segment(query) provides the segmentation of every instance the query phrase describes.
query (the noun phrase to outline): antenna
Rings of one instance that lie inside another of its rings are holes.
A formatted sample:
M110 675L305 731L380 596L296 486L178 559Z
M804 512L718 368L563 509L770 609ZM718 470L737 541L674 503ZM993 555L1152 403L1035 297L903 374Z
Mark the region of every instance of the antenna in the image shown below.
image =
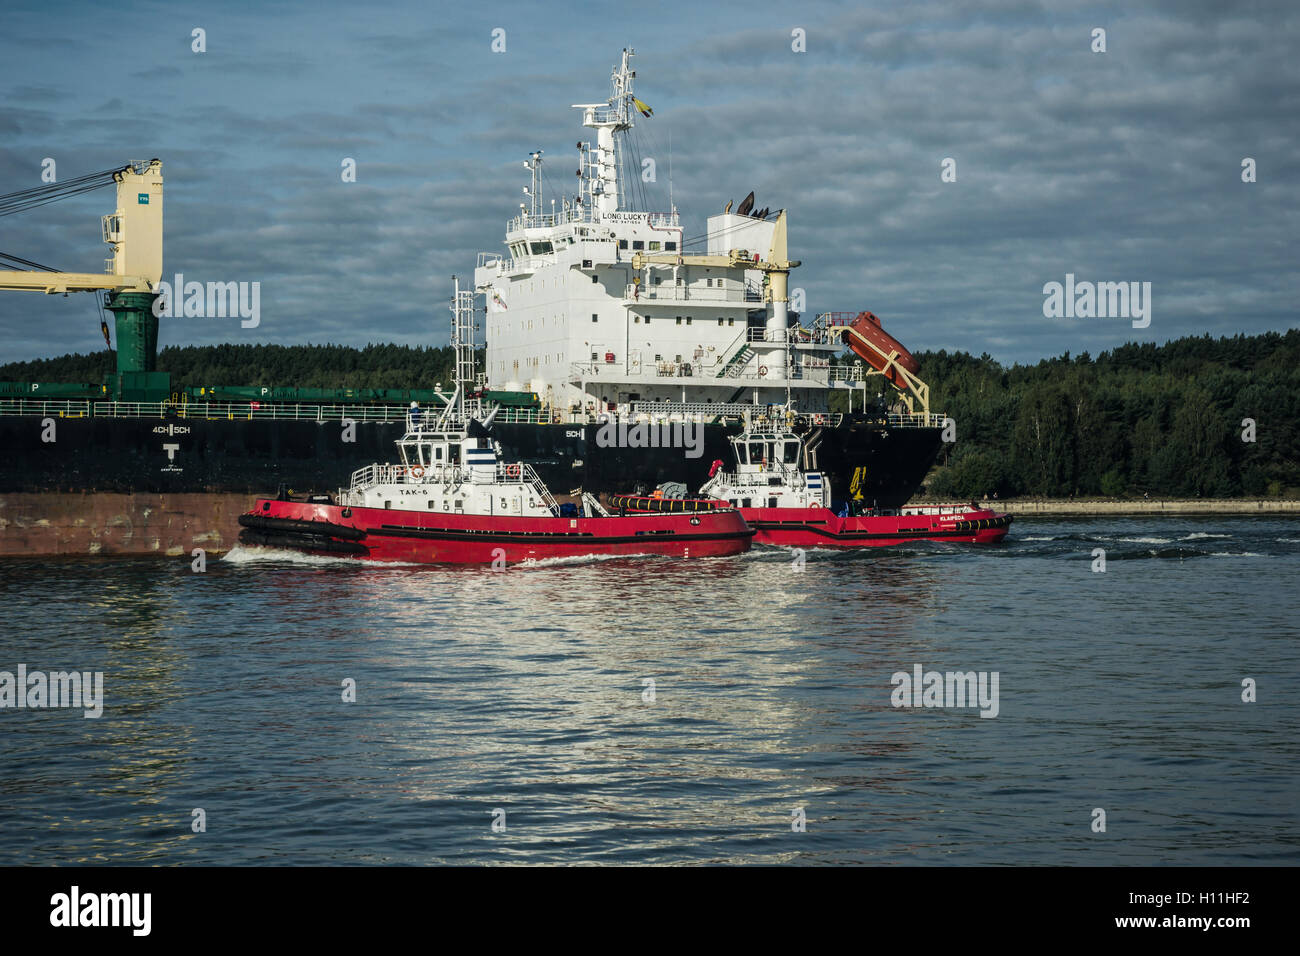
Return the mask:
M523 189L524 194L529 197L531 206L529 215L538 216L542 207L542 161L543 150L538 149L529 154L529 159L523 162L524 167L531 171L531 186Z

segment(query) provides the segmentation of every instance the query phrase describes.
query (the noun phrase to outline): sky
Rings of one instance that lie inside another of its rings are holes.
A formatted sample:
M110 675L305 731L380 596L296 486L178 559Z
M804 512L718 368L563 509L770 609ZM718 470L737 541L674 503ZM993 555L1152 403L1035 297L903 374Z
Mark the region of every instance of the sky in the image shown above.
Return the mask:
M245 329L237 318L163 318L159 344L447 343L452 273L471 278L478 252L501 252L506 220L518 210L529 150L546 151L545 204L575 183L575 141L590 137L570 104L603 101L622 48L635 47L636 92L655 112L636 126L642 154L657 159L650 206L667 209L669 189L690 238L703 232L705 218L754 189L759 207L788 210L791 287L805 290L806 313L871 310L912 351L944 348L1019 362L1202 334L1231 335L1297 327L1300 88L1300 4L1235 2L1036 3L1013 0L846 3L404 3L75 3L8 0L0 45L0 194L40 185L43 160L54 158L60 180L158 156L165 176L164 277L180 272L189 280L261 282L261 324ZM108 188L0 219L0 251L71 271L102 271L100 216L113 210ZM0 363L101 349L98 296L0 292ZM1045 283L1075 281L1151 283L1151 324L1141 329L1125 318L1045 317ZM356 160L356 182L343 182L343 159ZM1242 182L1244 159L1254 159L1256 182ZM195 28L205 31L205 52L193 51ZM1095 52L1094 30L1105 29L1105 52ZM504 53L492 50L496 30L504 31Z

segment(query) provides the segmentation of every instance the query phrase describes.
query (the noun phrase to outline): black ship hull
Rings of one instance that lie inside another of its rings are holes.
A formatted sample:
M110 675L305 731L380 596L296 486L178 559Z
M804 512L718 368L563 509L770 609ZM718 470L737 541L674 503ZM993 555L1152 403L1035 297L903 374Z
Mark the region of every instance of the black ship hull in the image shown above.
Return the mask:
M286 485L294 492L331 492L348 485L352 471L368 463L391 461L403 422L359 422L350 430L338 421L277 419L243 420L179 418L42 418L38 416L0 416L0 492L230 493L260 495ZM622 494L674 480L693 490L704 484L713 461L733 462L728 436L741 430L739 425L703 425L702 442L694 448L605 446L598 438L599 425L493 424L491 432L505 461L528 461L558 496L580 490L599 495ZM940 428L892 427L860 418L809 433L810 458L804 466L827 474L837 501L857 495L884 508L901 507L915 493L942 446Z

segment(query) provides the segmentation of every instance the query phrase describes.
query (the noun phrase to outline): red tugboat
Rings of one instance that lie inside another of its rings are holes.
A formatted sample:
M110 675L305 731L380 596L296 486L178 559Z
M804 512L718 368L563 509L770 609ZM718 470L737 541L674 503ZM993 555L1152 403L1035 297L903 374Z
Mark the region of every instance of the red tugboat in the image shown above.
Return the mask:
M559 506L528 464L501 464L486 439L414 429L401 438L402 464L372 464L354 473L351 487L335 497L313 496L307 500L259 499L251 511L239 517L241 543L376 561L431 563L493 563L594 555L656 555L694 557L734 555L749 550L754 533L737 510L728 508L703 514L608 514L591 495L584 495L583 506Z
M483 414L479 401L465 399L466 385L473 380L473 294L456 288L453 335L457 356L456 392L432 421L423 420L417 406L408 415L406 434L397 441L400 464L371 464L353 472L350 487L334 496L316 495L305 500L259 499L252 510L239 517L241 543L373 561L430 563L514 563L538 559L601 555L726 556L749 550L754 534L736 509L726 507L699 514L643 513L611 516L590 493L583 495L580 504L559 505L528 463L502 463L486 430L497 410Z
M827 547L840 548L894 545L917 540L935 540L968 543L997 543L1007 535L1012 516L976 507L906 507L897 511L881 512L852 500L833 510L830 483L820 472L801 469L801 437L782 427L749 428L731 439L736 459L736 471L724 471L720 461L714 463L714 471L697 499L673 500L665 498L615 497L612 504L630 511L710 513L712 509L737 508L756 533L756 543L788 547Z

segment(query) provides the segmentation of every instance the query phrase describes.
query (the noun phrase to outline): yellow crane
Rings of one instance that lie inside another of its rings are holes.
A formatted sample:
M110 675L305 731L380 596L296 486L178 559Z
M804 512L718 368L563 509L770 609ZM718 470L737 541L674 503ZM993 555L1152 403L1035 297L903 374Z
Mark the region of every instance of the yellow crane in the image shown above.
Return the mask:
M744 249L732 249L725 255L710 255L675 253L653 253L635 252L631 260L632 269L640 271L650 264L750 269L767 273L768 281L765 291L765 301L788 304L788 277L791 270L800 266L801 261L787 259L787 227L785 210L780 210L775 223L767 258L763 259Z
M114 313L117 336L117 376L110 389L116 398L151 400L153 395L168 392L169 375L156 371L158 321L153 309L162 272L163 181L161 160L153 159L59 183L49 184L0 196L0 217L116 183L116 210L102 217L102 237L112 250L103 273L63 272L2 252L0 258L30 268L0 271L0 290L33 291L51 294L91 291L107 293L104 307Z

